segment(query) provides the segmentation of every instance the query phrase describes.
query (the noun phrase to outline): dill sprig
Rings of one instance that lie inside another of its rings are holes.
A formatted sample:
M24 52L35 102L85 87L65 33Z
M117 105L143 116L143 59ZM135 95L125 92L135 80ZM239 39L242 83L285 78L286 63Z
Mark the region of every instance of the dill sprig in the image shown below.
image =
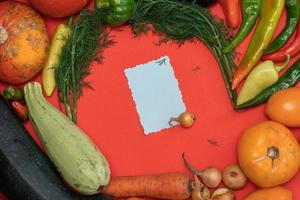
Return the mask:
M89 74L91 70L90 64L91 60L97 58L98 61L102 61L102 56L101 54L103 49L112 44L108 37L108 33L103 21L107 11L102 9L96 9L95 11L85 10L82 11L79 16L76 23L68 23L72 31L67 40L66 44L62 50L62 52L58 66L56 66L55 75L58 88L58 95L59 101L63 103L68 117L75 123L77 123L77 100L82 94L84 87L92 87L84 80Z
M235 105L236 99L236 91L231 91L232 76L235 66L236 68L233 57L233 51L226 54L222 51L229 41L229 32L225 25L219 20L212 16L208 10L194 4L188 4L181 0L137 0L134 16L130 20L133 32L137 35L146 32L150 29L149 23L153 25L154 31L163 36L160 42L166 42L171 39L176 41L181 44L188 40L196 38L203 42L207 47L212 52L219 64L220 69L222 73L229 96L233 105Z

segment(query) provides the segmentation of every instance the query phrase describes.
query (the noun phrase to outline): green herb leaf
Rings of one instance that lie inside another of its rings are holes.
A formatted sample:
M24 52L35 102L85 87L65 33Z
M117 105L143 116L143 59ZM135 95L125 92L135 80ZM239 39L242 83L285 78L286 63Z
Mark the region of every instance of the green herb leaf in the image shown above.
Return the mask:
M134 16L130 19L129 23L131 24L133 33L137 35L147 32L150 28L148 24L152 24L155 32L159 33L162 37L160 43L166 42L171 39L177 41L180 45L189 40L198 39L206 45L214 55L219 64L228 93L233 105L235 105L236 99L236 91L231 91L232 76L235 66L236 68L233 57L233 51L225 54L221 50L228 44L230 37L229 32L225 25L212 16L208 10L194 4L190 4L177 0L138 0Z
M107 13L106 9L96 9L95 11L83 10L80 14L76 23L72 23L70 24L72 32L67 41L65 46L62 51L59 64L56 68L55 74L58 87L58 93L59 101L63 103L68 117L75 123L77 123L77 100L82 94L83 87L92 87L84 80L89 74L91 70L90 64L91 60L96 59L101 62L103 58L102 55L102 50L112 44L112 40L109 40L108 33L103 20Z

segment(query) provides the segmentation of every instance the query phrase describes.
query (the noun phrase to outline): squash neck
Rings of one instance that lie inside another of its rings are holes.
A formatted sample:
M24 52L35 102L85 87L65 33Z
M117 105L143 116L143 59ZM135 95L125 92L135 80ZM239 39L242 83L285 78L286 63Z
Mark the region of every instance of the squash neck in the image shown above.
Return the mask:
M6 42L8 38L8 33L6 29L2 26L0 24L0 45L4 44Z

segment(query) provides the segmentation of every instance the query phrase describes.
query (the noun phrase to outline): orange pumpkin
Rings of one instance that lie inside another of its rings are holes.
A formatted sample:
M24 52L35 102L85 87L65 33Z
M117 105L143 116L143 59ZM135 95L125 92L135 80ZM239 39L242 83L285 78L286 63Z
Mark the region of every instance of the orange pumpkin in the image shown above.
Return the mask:
M266 121L251 127L244 132L241 137L238 144L238 159L240 167L249 179L258 186L264 188L276 186L287 182L292 179L299 170L300 162L300 148L296 139L289 129L279 123L271 121Z
M24 4L11 1L5 1L0 3L0 80L12 84L19 84L28 81L41 71L45 62L48 53L49 43L49 39L46 28L42 18L35 10Z
M271 96L267 103L265 112L268 117L272 120L283 124L289 127L300 127L300 88L291 88L283 90L282 90L278 92Z
M256 191L247 196L244 200L292 200L293 198L292 192L282 187L273 187L275 188L261 189Z

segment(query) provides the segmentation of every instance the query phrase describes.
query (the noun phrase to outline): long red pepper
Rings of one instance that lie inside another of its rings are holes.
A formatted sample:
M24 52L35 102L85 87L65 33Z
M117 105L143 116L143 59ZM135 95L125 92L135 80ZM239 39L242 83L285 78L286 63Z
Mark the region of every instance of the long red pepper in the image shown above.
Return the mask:
M226 18L227 23L230 27L234 28L234 29L238 27L240 23L241 15L240 0L219 0L219 4L220 3Z
M291 38L291 43L289 40L288 42L290 45L285 46L278 51L271 54L264 55L262 59L265 60L271 60L275 62L282 62L286 59L286 55L288 54L292 57L296 56L299 52L300 54L300 24L299 22L297 29L297 31L295 31L296 37L293 42Z

